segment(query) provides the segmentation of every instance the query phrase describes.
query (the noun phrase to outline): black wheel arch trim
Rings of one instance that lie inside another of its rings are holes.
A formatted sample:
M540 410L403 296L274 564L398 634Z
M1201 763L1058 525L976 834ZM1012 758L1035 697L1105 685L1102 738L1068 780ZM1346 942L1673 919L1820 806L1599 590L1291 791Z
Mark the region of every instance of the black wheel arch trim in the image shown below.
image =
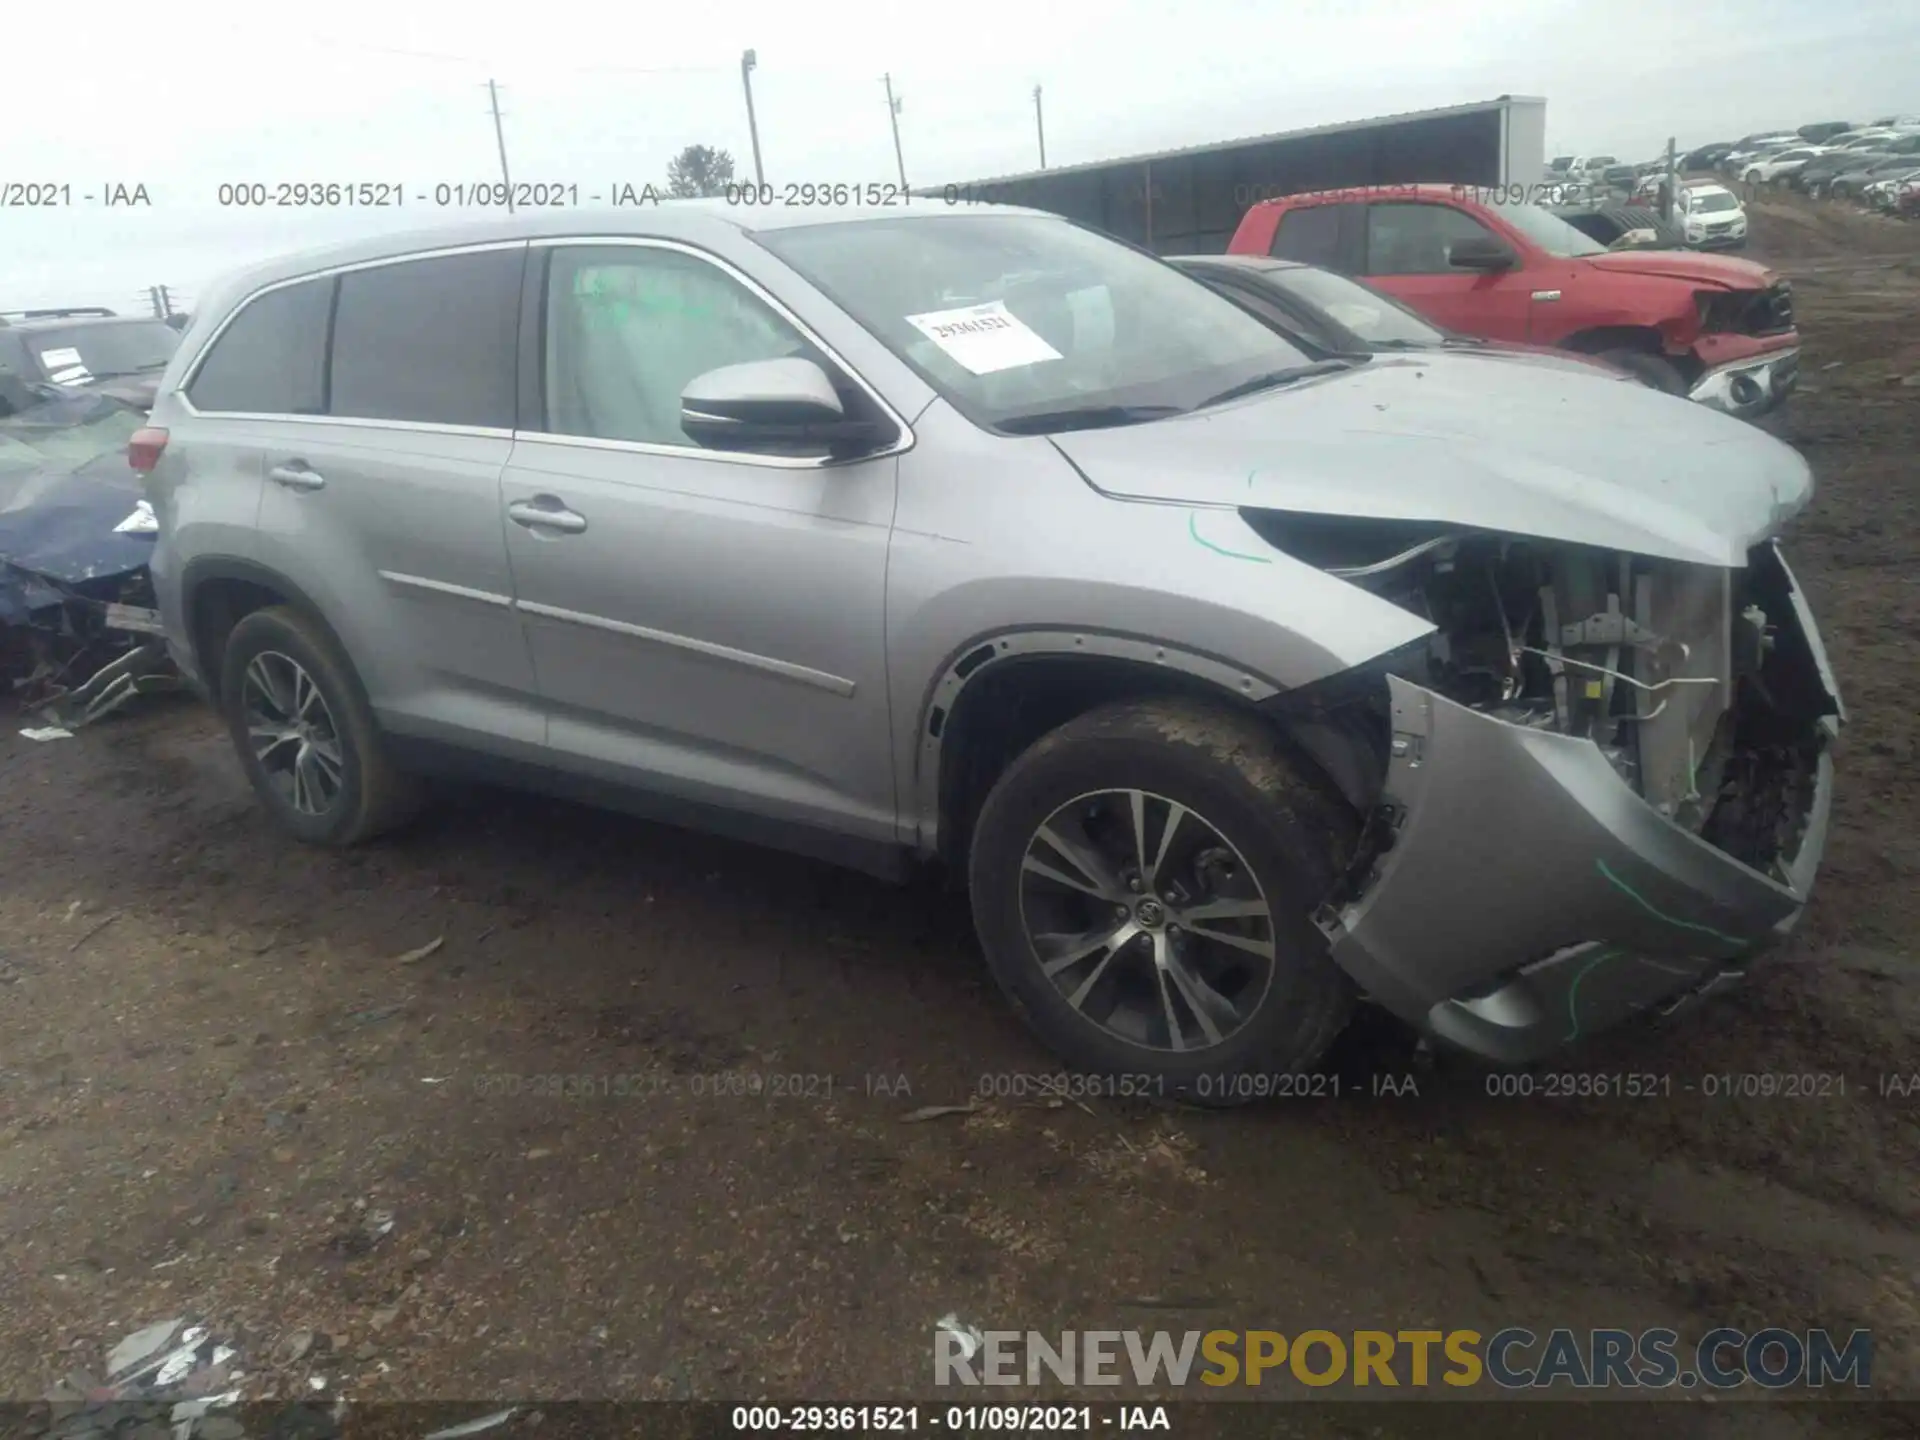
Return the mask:
M1282 692L1283 686L1269 677L1214 654L1122 632L1077 628L1017 627L978 634L950 652L924 694L915 716L913 771L913 845L922 856L939 855L943 842L945 784L949 760L944 743L952 728L948 723L967 691L984 673L1001 673L1019 661L1089 658L1132 665L1144 673L1171 672L1200 683L1223 699L1258 707Z
M363 703L371 704L346 646L324 611L306 591L280 573L259 563L235 557L200 557L186 563L181 578L182 618L188 645L209 692L217 698L221 682L218 670L209 670L206 655L202 653L201 616L198 599L210 582L237 581L274 591L315 623L346 662L347 675Z

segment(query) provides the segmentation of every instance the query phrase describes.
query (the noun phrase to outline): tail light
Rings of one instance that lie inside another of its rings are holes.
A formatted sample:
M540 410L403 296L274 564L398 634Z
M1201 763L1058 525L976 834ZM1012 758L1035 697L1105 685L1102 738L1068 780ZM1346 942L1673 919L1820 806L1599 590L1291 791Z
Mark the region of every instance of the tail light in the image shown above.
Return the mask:
M166 428L149 426L138 429L128 441L127 455L130 466L136 472L143 475L150 473L155 469L167 444L169 433Z

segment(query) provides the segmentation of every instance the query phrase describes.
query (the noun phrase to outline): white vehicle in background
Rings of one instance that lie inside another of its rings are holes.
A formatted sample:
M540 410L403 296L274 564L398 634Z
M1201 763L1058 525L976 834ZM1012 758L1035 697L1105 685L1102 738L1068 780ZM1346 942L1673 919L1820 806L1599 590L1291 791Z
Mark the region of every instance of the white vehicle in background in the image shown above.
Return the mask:
M1751 137L1740 142L1720 160L1719 167L1723 172L1737 176L1744 174L1744 168L1757 160L1771 156L1787 149L1804 147L1808 143L1791 133Z
M1686 239L1690 246L1700 249L1744 249L1748 235L1748 218L1739 197L1727 187L1712 183L1682 184L1676 199Z
M1790 176L1809 161L1828 152L1832 147L1802 145L1780 151L1766 158L1756 160L1745 165L1741 171L1742 176L1748 184L1773 184Z
M1911 170L1895 174L1870 183L1861 189L1861 200L1876 210L1889 211L1895 208L1901 195L1910 192L1920 181L1920 165Z

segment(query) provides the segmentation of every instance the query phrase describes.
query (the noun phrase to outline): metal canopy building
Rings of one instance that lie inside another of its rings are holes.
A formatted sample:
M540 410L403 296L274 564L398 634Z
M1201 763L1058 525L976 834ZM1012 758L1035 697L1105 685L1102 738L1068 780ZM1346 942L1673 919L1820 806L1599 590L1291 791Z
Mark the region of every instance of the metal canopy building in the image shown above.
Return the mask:
M1495 100L1209 144L1158 153L965 182L914 192L959 203L1007 203L1053 211L1166 254L1223 252L1246 208L1262 199L1313 189L1420 182L1535 186L1545 175L1545 99L1504 95Z

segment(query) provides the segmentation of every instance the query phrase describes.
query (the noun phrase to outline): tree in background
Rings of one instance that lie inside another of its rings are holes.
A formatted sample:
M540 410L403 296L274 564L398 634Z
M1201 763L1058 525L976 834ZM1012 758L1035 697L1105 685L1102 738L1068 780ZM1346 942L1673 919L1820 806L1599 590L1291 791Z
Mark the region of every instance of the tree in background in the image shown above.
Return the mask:
M669 165L667 173L669 193L676 198L689 198L721 195L734 181L734 160L728 151L697 144L687 146Z

